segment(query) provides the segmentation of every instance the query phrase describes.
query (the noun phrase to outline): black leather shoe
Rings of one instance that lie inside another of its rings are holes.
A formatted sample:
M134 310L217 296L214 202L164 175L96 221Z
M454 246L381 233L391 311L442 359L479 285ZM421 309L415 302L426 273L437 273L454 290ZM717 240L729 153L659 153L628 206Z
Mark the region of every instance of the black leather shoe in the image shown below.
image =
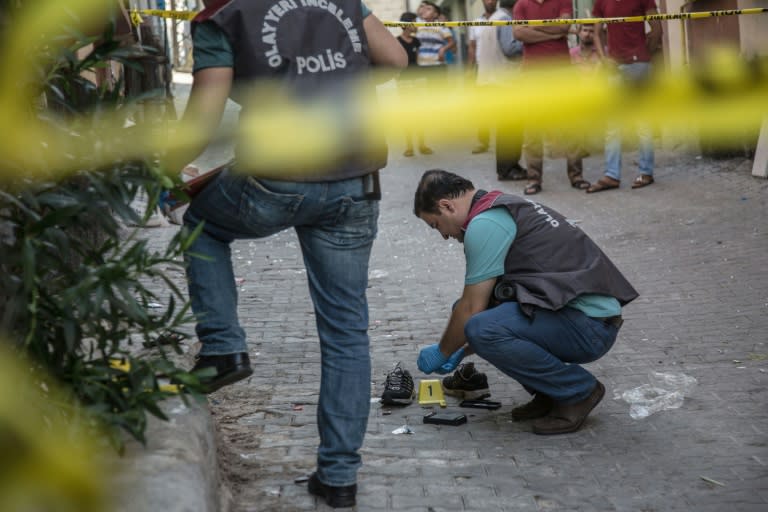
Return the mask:
M199 378L206 393L211 393L219 389L224 386L231 384L248 377L253 373L248 354L244 352L221 355L198 355L194 366L190 372L210 368L216 369L216 375Z
M356 503L357 484L346 486L336 487L323 484L318 478L316 473L312 473L308 482L308 489L311 494L324 498L326 502L330 507L334 508L353 507Z

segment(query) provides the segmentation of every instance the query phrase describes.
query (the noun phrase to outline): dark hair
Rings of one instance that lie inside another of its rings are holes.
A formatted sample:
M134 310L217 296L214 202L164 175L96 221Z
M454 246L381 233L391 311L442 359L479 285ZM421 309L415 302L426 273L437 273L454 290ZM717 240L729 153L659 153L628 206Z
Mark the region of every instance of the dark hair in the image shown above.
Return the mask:
M499 7L507 9L511 9L515 4L517 0L499 0Z
M434 8L436 11L439 16L442 12L441 8L435 3L429 0L423 0L420 4L425 4L430 6Z
M415 13L411 12L404 12L401 16L399 21L402 22L413 22L416 20L417 16Z
M414 200L414 214L418 217L423 213L438 213L437 203L440 199L447 198L456 198L468 191L474 189L473 183L467 179L453 173L439 169L433 169L425 172L422 177L417 187Z

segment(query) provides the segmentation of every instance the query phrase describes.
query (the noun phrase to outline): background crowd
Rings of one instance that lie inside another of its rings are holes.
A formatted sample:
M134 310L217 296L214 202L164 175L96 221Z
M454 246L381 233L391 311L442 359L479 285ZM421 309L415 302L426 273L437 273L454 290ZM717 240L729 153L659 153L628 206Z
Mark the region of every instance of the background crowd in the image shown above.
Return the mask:
M514 94L514 85L509 81L541 66L578 66L586 73L609 69L611 79L641 84L652 75L652 59L661 47L661 25L658 20L647 23L621 23L586 25L545 25L473 26L468 28L467 47L458 46L456 34L448 27L405 27L397 38L409 54L409 70L399 79L399 89L405 94L430 88L437 80L445 80L457 62L464 62L465 83L472 83L490 94ZM636 136L638 149L638 172L632 181L632 189L654 184L654 162L653 133L648 127L638 126L635 134L622 133L617 126L598 127L578 140L559 138L556 129L542 132L523 128L495 130L496 171L499 180L526 180L523 194L532 195L542 192L544 147L549 147L551 157L565 157L567 176L574 189L591 193L620 188L621 183L622 139ZM483 0L484 12L475 21L558 19L574 19L571 0ZM653 14L658 12L655 0L631 0L616 2L597 0L593 7L593 17L620 17ZM400 22L429 22L446 20L449 15L433 2L426 0L413 12L403 12ZM593 184L583 178L583 158L596 151L605 151L604 176ZM477 143L471 150L475 155L491 150L493 126L479 126L477 134ZM414 157L413 134L405 127L405 157ZM417 146L420 153L427 155L433 151L425 142L424 133L416 133ZM456 53L467 56L457 60Z

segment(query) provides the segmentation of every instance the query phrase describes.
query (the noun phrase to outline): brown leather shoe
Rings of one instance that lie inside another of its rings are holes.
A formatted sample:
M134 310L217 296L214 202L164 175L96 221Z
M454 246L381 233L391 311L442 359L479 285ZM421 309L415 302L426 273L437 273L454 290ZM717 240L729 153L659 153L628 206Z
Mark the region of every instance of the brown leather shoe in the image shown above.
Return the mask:
M522 421L541 418L548 415L554 406L555 404L551 397L538 392L531 401L521 406L512 409L511 414L513 421Z
M554 435L574 432L580 429L589 414L597 405L602 399L605 393L605 387L601 382L597 381L595 388L586 399L574 404L556 404L550 413L533 424L533 433L540 435Z

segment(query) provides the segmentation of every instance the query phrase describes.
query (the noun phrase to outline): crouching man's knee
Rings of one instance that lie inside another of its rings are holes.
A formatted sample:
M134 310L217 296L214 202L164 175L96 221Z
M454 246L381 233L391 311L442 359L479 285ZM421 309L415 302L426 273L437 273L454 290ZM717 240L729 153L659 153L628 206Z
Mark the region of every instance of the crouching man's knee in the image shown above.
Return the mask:
M486 340L483 324L484 324L479 317L481 315L473 315L466 323L464 329L464 335L470 347L477 352L479 347L480 349Z

